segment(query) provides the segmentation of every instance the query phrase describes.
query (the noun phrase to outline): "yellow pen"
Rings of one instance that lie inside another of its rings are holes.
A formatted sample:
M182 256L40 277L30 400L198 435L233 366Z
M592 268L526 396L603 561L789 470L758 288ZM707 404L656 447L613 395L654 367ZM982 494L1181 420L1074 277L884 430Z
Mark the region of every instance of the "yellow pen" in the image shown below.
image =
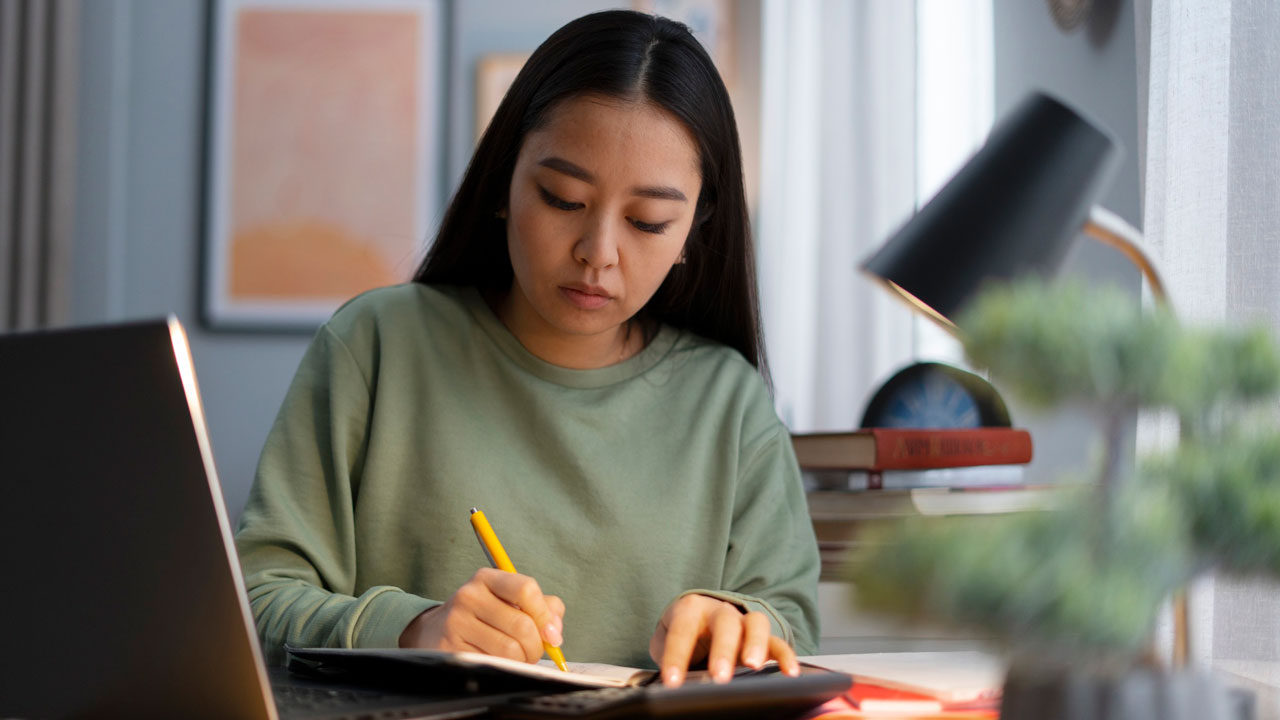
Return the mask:
M517 572L510 559L482 511L471 507L470 516L471 523L486 555L494 568L513 574ZM569 672L564 656L560 649L543 640L543 645L546 653L561 671Z

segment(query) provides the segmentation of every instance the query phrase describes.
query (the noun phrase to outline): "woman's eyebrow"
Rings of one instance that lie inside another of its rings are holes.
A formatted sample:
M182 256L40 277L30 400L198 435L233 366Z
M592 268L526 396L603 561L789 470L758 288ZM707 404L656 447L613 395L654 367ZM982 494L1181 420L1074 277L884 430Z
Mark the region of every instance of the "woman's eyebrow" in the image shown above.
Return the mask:
M552 156L541 160L536 164L591 184L595 184L595 176L585 169L563 158ZM685 194L676 188L668 186L640 186L631 189L633 195L650 198L687 202L688 200Z
M595 183L595 176L585 169L560 157L553 156L545 158L538 162L539 166L545 167L591 184Z
M642 186L632 188L632 194L638 196L657 199L674 200L674 201L687 202L687 198L684 193L673 187L663 186Z

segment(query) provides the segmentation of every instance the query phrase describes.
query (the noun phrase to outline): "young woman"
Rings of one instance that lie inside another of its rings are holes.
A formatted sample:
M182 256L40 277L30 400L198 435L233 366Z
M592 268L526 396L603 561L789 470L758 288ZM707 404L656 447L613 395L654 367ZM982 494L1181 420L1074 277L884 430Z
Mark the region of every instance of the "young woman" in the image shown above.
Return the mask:
M738 139L728 95L709 57L682 24L632 11L588 15L561 28L534 53L504 99L481 141L414 283L368 292L347 304L321 329L303 360L265 447L237 538L253 609L269 656L278 661L284 644L356 647L423 647L474 651L533 661L543 656L542 641L561 646L568 660L659 666L667 683L679 684L689 664L705 661L716 679L728 680L735 665L758 666L770 658L797 673L795 654L816 650L818 555L787 431L775 415L767 389ZM485 510L521 574L491 571L468 523L471 506Z

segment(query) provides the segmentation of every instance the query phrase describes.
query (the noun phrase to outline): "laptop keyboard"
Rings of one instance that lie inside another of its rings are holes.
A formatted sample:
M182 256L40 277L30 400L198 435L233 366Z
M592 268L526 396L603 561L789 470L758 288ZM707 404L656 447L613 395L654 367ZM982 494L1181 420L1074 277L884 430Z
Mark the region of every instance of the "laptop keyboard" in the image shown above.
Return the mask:
M384 694L376 691L336 689L310 686L278 685L272 689L278 707L282 713L319 713L327 711L339 711L343 709L378 701Z
M405 718L438 717L466 717L484 711L476 702L459 703L457 707L446 707L448 703L377 690L345 687L332 688L316 685L273 683L273 695L281 718L293 720L401 720Z

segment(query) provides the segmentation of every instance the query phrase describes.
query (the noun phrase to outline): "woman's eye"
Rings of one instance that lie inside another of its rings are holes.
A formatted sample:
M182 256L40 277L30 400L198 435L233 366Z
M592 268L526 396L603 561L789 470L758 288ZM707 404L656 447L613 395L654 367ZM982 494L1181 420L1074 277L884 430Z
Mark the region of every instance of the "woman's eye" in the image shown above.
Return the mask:
M654 234L664 234L670 222L655 223L647 223L634 218L627 218L635 227L643 232Z
M573 211L584 207L582 203L569 202L558 197L549 192L544 188L540 187L538 188L544 202L548 205L554 208L567 211Z

